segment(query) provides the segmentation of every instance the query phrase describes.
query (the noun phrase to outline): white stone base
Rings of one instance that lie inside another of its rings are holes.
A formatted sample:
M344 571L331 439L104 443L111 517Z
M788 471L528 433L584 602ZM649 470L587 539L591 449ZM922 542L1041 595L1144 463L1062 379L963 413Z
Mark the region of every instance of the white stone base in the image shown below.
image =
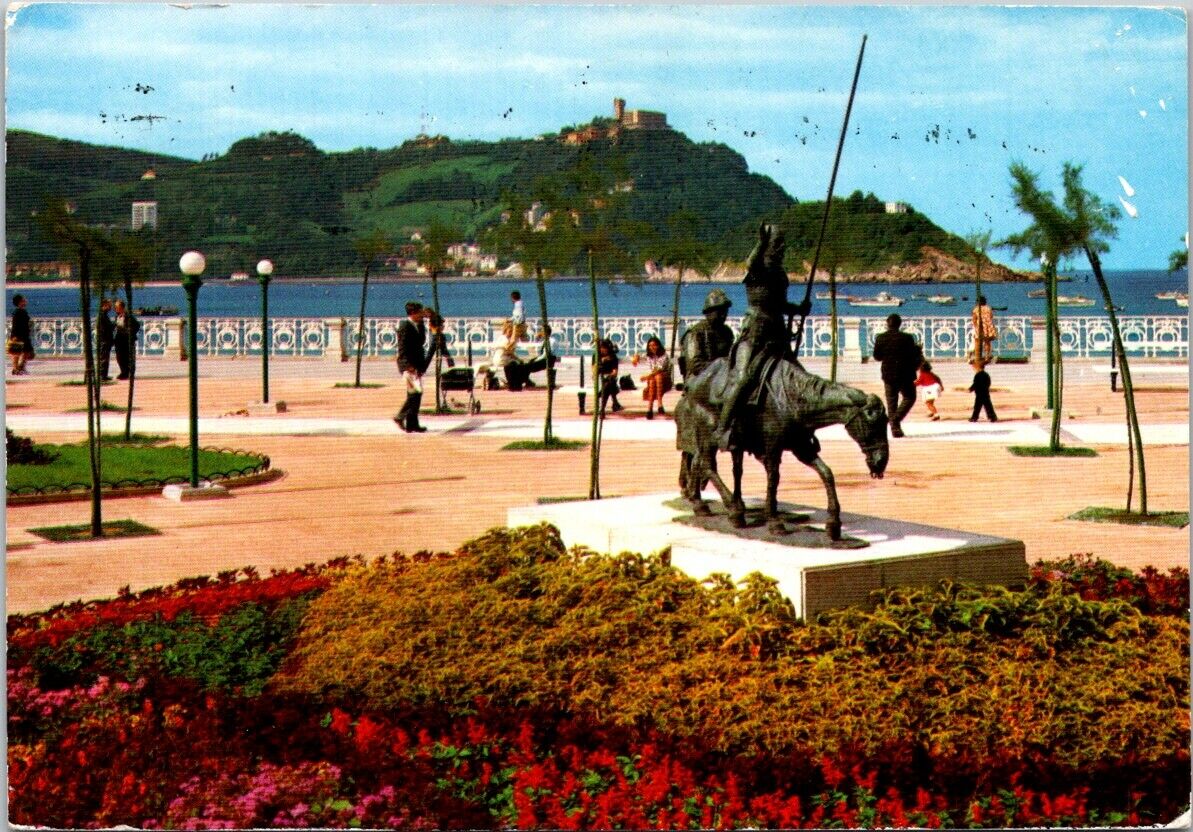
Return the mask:
M287 412L287 406L284 401L268 402L251 402L246 406L250 416L257 416L274 414Z
M164 487L162 494L165 498L177 502L187 502L195 500L230 497L230 493L225 486L203 480L198 487L193 487L188 484L171 484Z
M603 553L635 552L651 554L670 546L672 564L698 580L714 572L726 573L738 581L755 570L778 580L779 589L791 600L799 617L810 616L830 608L867 604L872 590L901 586L926 586L943 579L1010 586L1022 585L1028 575L1024 544L1020 541L842 512L843 536L867 541L868 547L852 549L804 546L749 539L674 522L689 510L666 505L676 494L653 495L513 508L508 511L507 522L510 527L548 522L559 529L566 545L581 545ZM782 505L781 509L811 514L809 526L824 531L825 511L804 506ZM721 512L719 501L712 503L715 512Z

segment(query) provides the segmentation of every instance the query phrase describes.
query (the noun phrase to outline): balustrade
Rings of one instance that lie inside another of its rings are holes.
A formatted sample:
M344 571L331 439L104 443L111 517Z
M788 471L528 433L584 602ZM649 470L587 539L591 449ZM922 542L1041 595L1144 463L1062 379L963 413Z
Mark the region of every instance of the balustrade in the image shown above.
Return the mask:
M271 356L339 359L355 355L358 335L357 319L271 317ZM1118 320L1129 357L1188 359L1188 319L1184 316L1123 316ZM261 355L260 318L199 318L198 347L201 357L233 357ZM970 317L933 317L905 316L902 328L923 343L925 356L933 360L963 359L970 349L973 335ZM470 345L474 360L484 360L505 342L502 318L457 318L446 321L444 336L449 350L459 359L465 359ZM666 316L601 318L600 337L610 337L623 357L642 352L649 337L657 337L670 348L671 318ZM1107 317L1064 317L1060 318L1062 354L1082 358L1106 358L1111 354L1112 336ZM82 324L75 318L40 318L33 321L34 347L39 357L66 357L82 355ZM844 360L858 360L871 354L875 337L886 328L885 317L841 316L837 322L838 351ZM551 318L553 353L563 356L590 355L598 336L589 317ZM1040 332L1033 333L1033 319L1025 316L1001 316L997 319L999 336L994 348L996 356L1023 358L1029 356ZM136 352L140 356L165 356L180 348L179 318L144 318ZM363 331L366 357L392 358L396 353L399 318L367 318ZM831 354L832 330L828 316L813 316L807 321L801 355L824 358ZM527 320L526 345L531 348L539 342L540 320ZM680 318L681 333L701 317ZM727 323L737 333L741 327L742 318L733 316Z

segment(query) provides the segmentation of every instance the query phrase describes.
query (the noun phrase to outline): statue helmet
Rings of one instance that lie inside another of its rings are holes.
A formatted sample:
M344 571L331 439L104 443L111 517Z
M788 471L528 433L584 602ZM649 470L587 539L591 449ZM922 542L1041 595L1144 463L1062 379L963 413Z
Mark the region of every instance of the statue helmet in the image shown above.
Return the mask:
M732 306L732 303L723 290L719 288L715 288L707 295L702 312L708 312L715 309L724 308L726 309Z

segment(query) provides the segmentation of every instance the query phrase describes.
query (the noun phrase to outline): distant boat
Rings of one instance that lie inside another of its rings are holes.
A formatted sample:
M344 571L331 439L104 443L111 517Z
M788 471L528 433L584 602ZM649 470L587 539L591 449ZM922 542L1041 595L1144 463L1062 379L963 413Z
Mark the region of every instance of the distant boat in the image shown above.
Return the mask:
M1175 298L1175 301L1178 307L1184 308L1188 308L1189 302L1187 295Z
M144 317L149 316L169 316L178 314L178 308L173 306L157 306L153 307L141 307L134 310L135 315Z
M1056 300L1057 306L1064 306L1087 307L1094 305L1094 300L1080 295L1067 296L1065 295L1058 295Z
M249 274L246 272L235 272L231 274L229 280L231 281L240 282L249 280Z
M1039 299L1045 298L1047 295L1047 289L1034 289L1028 291L1027 296L1028 298Z
M881 291L874 296L869 298L863 297L853 297L849 298L849 303L854 306L869 307L882 307L901 306L904 301L900 298L885 291Z
M817 292L815 297L819 300L831 300L833 296L831 292L827 291ZM854 297L849 295L838 292L835 298L839 301L851 301Z
M939 305L951 305L956 302L956 298L951 295L938 294L929 296L926 298L927 302Z
M1155 294L1154 298L1161 300L1178 300L1183 297L1187 298L1187 294L1177 290L1169 290L1161 292Z

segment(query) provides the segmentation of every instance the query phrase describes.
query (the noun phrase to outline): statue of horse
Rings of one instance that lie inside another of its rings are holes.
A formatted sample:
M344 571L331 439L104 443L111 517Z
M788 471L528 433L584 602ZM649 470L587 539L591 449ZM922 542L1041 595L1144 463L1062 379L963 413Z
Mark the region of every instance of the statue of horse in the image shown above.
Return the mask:
M677 447L682 453L680 489L697 514L711 514L700 492L710 478L721 495L733 527L745 526L745 508L741 498L741 479L744 453L748 452L763 462L767 473L766 519L772 533L780 534L786 531L776 507L782 453L787 450L818 473L826 488L828 520L826 530L830 540L841 540L840 509L832 471L819 456L820 446L814 431L833 424L841 424L862 449L872 478L882 478L888 461L887 416L880 397L809 374L796 360L779 360L763 383L764 387L750 430L737 432L732 453L734 486L731 492L716 470L717 438L714 431L721 393L731 372L726 359L719 359L689 381L674 412L677 429Z

